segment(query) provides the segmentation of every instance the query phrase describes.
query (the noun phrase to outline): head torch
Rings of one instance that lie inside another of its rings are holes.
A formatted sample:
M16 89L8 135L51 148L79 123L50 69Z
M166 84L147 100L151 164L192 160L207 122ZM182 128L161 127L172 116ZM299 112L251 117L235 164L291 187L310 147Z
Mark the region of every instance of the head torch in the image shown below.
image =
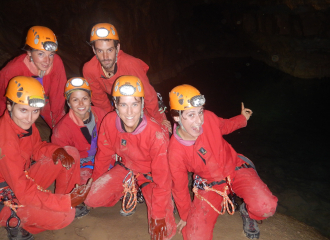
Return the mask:
M86 81L80 78L73 78L70 82L72 86L76 87L80 87L83 86L83 85L85 82L88 87L89 85L90 84Z
M204 105L205 104L205 100L204 95L199 95L192 97L190 100L190 104L194 107L199 107Z
M136 88L129 84L124 84L126 85L123 85L119 87L119 91L122 95L126 96L130 96L134 94L136 92Z
M43 43L43 48L47 51L57 51L57 47L58 47L56 43L49 41Z
M29 96L28 99L28 105L31 107L41 108L45 106L45 99L43 97L37 96Z
M110 34L108 33L110 33L108 29L104 28L100 28L95 31L97 32L95 32L98 37L103 37L101 38L106 37Z

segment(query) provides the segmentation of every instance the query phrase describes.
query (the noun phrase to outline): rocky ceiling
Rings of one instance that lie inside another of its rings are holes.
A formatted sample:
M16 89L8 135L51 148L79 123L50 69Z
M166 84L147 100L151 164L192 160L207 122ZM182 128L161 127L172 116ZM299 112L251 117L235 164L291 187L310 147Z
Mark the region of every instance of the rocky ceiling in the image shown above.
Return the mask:
M0 2L0 66L4 66L6 62L19 54L24 43L25 36L29 27L35 25L43 25L52 29L58 37L59 43L59 49L58 53L64 61L68 77L80 75L82 66L93 54L86 41L92 25L99 22L109 22L115 25L119 33L121 41L121 48L126 52L142 59L150 66L149 75L151 81L155 83L174 76L185 67L201 59L219 57L251 57L262 61L280 70L300 78L318 78L330 76L330 60L329 56L330 48L330 17L329 12L330 0L280 0L274 1L250 0L184 0L180 1L172 0L67 0L11 0Z

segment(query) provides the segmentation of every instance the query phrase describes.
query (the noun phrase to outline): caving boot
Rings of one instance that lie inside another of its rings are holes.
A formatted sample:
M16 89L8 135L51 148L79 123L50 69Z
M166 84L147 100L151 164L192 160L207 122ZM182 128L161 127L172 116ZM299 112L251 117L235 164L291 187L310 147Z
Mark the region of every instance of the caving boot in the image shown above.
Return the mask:
M240 205L239 211L243 221L243 229L245 234L247 238L252 239L259 239L260 233L260 231L257 223L256 220L250 218L246 208L246 206L244 202Z
M87 215L90 211L90 209L88 209L88 207L82 204L77 206L76 205L75 218L77 218L78 219L83 217Z
M9 240L33 240L34 238L34 236L30 233L24 229L20 227L12 228L5 227L5 230L6 228L8 234L7 235Z

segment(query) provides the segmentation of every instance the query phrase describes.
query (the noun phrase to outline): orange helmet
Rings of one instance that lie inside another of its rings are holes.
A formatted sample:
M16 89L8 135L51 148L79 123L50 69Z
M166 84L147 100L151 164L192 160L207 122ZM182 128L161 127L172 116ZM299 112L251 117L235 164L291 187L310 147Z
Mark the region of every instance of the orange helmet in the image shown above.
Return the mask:
M109 39L118 40L119 42L119 37L116 29L112 24L106 23L99 23L95 25L94 25L91 31L90 39L90 43L91 42L102 39Z
M144 88L142 83L140 79L134 76L121 76L115 81L113 90L112 95L114 97L127 96L144 97Z
M91 89L87 80L81 77L73 77L75 78L70 78L67 82L65 86L65 90L64 94L66 99L69 100L69 97L74 90L85 90L91 94Z
M190 109L196 107L202 106L205 104L205 100L204 95L201 95L199 91L194 87L190 85L184 84L185 85L180 85L172 89L170 93L169 92L170 105L170 109L173 110L185 110Z
M53 51L57 51L58 47L58 44L57 39L55 35L52 30L46 27L42 26L32 26L28 31L25 44L29 46L34 49L40 50Z
M40 82L36 79L32 77L20 76L18 76L11 79L8 84L5 96L14 102L20 104L27 105L33 107L43 107L45 104L45 94L44 89Z

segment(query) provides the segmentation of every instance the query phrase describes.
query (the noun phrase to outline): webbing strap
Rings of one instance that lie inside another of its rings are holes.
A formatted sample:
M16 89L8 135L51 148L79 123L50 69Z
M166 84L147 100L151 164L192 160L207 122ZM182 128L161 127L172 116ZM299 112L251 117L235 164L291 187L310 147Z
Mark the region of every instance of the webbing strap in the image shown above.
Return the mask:
M7 187L9 185L5 182L0 182L0 188Z
M139 186L141 187L139 188L142 188L146 186L150 183L153 182L153 179L151 175L147 174L142 174L146 179L150 181L151 182L145 182ZM121 166L127 170L127 171L131 171L130 169L125 166L122 162L118 161L116 161L115 165L117 165L117 164Z

